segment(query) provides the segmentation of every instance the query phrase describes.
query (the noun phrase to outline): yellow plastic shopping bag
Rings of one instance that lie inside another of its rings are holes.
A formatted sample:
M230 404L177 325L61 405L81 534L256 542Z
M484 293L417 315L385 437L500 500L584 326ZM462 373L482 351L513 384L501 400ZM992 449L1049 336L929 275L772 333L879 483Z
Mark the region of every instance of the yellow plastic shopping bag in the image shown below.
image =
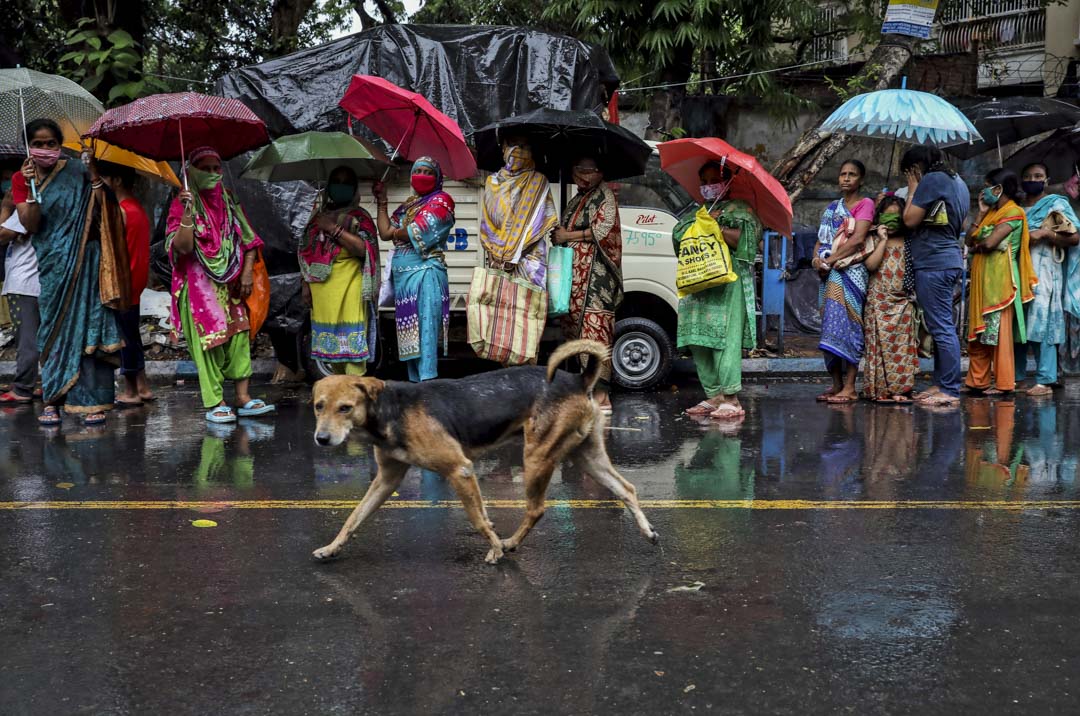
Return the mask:
M707 289L736 281L738 277L733 268L729 249L723 238L720 226L703 205L697 212L694 223L688 228L679 244L676 286L680 298Z

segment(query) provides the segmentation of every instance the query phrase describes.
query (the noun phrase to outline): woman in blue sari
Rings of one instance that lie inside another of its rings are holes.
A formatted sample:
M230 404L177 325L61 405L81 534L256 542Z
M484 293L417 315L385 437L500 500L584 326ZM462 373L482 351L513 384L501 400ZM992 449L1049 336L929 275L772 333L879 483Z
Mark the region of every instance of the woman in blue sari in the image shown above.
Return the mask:
M819 347L823 351L826 367L833 380L833 387L817 398L820 402L849 403L858 400L855 384L858 367L864 351L864 329L862 317L869 274L861 261L842 268L836 266L837 261L861 254L874 214L873 200L859 196L866 169L861 161L850 159L842 164L838 182L842 197L827 206L820 225L813 264L825 279L820 290L819 299L822 309L822 326Z
M1032 347L1037 367L1034 385L1026 391L1033 396L1047 396L1052 394L1051 385L1058 381L1058 346L1066 342L1066 312L1075 317L1080 316L1080 251L1076 248L1080 241L1077 217L1066 197L1045 192L1049 179L1046 165L1035 163L1023 168L1021 188L1025 195L1024 207L1029 226L1031 259L1038 282L1033 300L1026 305L1026 322L1027 343L1019 343L1014 346L1016 381L1023 381L1026 377L1027 348Z
M378 211L377 220L380 238L394 243L391 271L395 298L395 318L400 361L406 362L410 382L420 382L436 378L440 335L444 355L446 351L449 321L449 297L447 268L444 256L448 238L455 223L453 198L442 190L443 178L439 164L432 158L422 157L413 164L410 180L414 193L392 215L388 217L386 188L380 182L374 188Z
M115 398L114 372L122 344L114 312L106 303L122 309L127 298L104 291L100 280L102 243L122 236L123 225L116 200L106 189L91 158L85 163L61 157L60 148L64 140L59 126L50 120L37 119L26 126L30 154L20 174L14 176L12 190L20 221L31 236L38 262L40 283L38 343L45 408L38 421L51 427L61 423L60 406L68 413L82 414L86 424L103 424Z

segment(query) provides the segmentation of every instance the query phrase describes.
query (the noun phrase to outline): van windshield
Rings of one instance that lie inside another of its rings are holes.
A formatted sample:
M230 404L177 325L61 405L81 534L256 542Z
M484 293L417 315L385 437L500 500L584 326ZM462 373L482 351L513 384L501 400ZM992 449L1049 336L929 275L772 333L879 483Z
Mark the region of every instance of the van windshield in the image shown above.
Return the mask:
M654 154L649 160L645 174L608 183L615 192L621 208L643 208L664 210L678 217L695 204L691 196L669 175L660 169L659 155Z

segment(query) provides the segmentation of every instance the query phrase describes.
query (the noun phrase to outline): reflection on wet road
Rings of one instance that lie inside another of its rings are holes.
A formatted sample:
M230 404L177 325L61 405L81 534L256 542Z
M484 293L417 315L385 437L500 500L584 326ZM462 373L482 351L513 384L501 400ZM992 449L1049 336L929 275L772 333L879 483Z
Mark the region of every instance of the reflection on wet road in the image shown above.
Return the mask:
M207 429L185 388L149 410L127 411L101 430L72 425L55 435L39 430L29 409L0 410L0 713L122 713L160 711L361 712L667 713L709 708L726 712L1075 712L1080 653L1075 607L1080 598L1079 383L1046 400L966 401L961 411L940 413L904 406L826 406L813 402L820 385L758 385L748 389L748 419L736 428L697 422L678 413L699 397L694 391L619 397L608 444L614 463L634 484L663 540L659 549L642 540L626 512L610 507L610 495L569 463L555 476L549 495L554 505L521 550L493 569L482 562L486 546L469 528L450 488L437 475L417 470L333 564L313 564L309 551L330 539L374 473L370 449L356 442L335 450L316 449L305 393L274 395L283 412L275 419ZM499 533L509 535L522 510L520 444L478 460L477 471ZM191 527L201 517L218 523L212 530Z

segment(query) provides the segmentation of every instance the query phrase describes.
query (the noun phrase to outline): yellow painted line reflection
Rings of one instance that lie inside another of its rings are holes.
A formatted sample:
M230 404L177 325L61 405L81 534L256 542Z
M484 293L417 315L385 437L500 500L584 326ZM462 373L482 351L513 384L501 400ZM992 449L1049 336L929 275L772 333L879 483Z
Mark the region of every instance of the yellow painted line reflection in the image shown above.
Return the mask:
M763 510L1001 510L1080 509L1080 501L1049 500L1045 501L975 501L971 500L915 501L767 500L709 500L645 499L640 501L641 506L648 509ZM356 506L358 499L339 500L315 499L311 500L248 500L226 501L173 500L109 501L105 500L83 501L14 501L0 502L0 510L122 510L279 509L331 510L350 509ZM383 509L453 509L462 507L457 500L390 500L383 504ZM610 509L623 507L620 502L612 500L549 500L548 508L583 509ZM485 500L489 508L524 509L525 500Z

